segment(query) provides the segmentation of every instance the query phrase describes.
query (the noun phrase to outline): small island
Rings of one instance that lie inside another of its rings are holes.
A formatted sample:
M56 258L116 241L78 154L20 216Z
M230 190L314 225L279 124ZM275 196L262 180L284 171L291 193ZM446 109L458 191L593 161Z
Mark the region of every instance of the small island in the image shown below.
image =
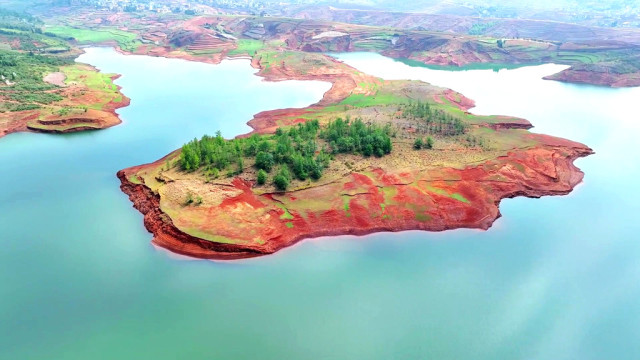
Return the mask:
M153 243L176 253L204 259L239 259L271 254L303 239L331 235L361 235L384 231L420 230L437 231L460 228L488 229L500 215L498 205L502 199L519 196L536 197L567 194L583 179L583 173L573 165L573 160L594 153L588 146L567 140L528 132L531 124L523 119L501 116L478 116L467 112L474 102L458 93L418 81L387 81L364 74L325 55L289 52L269 54L269 65L265 66L264 57L254 63L268 79L322 77L322 72L334 85L319 103L303 109L283 109L258 114L249 123L256 131L227 141L219 134L195 139L156 162L119 171L121 188L144 215L145 227L154 234Z

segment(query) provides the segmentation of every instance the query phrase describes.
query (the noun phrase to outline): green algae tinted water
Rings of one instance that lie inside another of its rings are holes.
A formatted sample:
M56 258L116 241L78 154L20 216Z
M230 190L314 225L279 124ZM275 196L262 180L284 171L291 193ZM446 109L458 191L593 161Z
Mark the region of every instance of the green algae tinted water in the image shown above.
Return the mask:
M132 100L130 107L119 110L125 124L103 131L70 135L14 134L0 140L0 359L408 359L634 359L640 357L640 245L638 241L640 205L637 137L640 127L636 113L640 89L611 89L563 84L540 80L559 68L552 65L504 71L474 71L455 73L411 67L373 54L349 54L337 56L362 70L382 77L422 79L463 92L477 101L476 113L499 113L525 117L534 123L536 131L588 143L598 154L576 162L586 173L585 182L567 197L505 200L501 207L504 217L488 232L464 230L439 233L410 232L306 241L270 257L228 263L188 260L154 248L137 212L119 190L115 172L124 167L154 161L193 137L220 130L227 138L247 131L246 121L257 111L314 103L330 85L305 82L263 83L245 61L229 61L217 66L174 60L120 55L109 49L90 49L81 59L105 71L124 74L117 82Z

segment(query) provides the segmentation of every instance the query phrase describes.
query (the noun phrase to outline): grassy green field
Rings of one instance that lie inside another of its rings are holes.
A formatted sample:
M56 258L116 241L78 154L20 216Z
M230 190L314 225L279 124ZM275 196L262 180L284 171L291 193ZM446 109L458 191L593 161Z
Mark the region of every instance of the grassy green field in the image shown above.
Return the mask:
M367 107L376 106L393 105L407 103L408 99L389 93L378 93L374 95L355 94L348 97L341 102L340 105L347 105L355 107Z
M264 42L260 40L244 39L240 39L237 44L237 48L233 50L228 53L229 56L245 55L254 56L256 52L264 48Z
M122 95L119 92L117 86L113 83L112 78L113 74L107 74L99 72L92 68L85 65L77 64L74 65L62 67L61 70L66 76L66 83L69 84L77 83L86 85L88 89L92 91L95 97L90 105L88 105L88 108L100 110L107 104L112 101L117 102L122 99Z
M62 69L67 78L66 83L79 82L86 84L91 89L100 90L104 90L113 92L117 92L117 86L112 82L111 75L102 73L95 71L88 71L85 67L69 66Z
M128 32L113 28L101 28L100 30L88 29L82 29L66 26L54 26L46 28L46 31L62 37L75 39L79 44L87 44L114 41L124 50L129 51L134 51L140 44L140 42L136 40L138 36L134 33Z

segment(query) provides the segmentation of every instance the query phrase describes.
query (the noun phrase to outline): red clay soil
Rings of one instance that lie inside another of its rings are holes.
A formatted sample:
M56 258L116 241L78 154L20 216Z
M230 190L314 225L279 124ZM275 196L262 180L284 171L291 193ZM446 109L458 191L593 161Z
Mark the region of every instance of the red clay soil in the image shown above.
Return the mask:
M242 192L213 209L211 214L229 212L235 207L249 204L255 209L266 207L270 210L266 220L251 227L253 234L248 234L247 229L227 222L212 220L215 232L233 239L248 240L257 235L265 241L260 244L249 242L238 245L218 243L197 238L180 231L160 209L160 198L144 185L130 182L128 176L142 169L164 163L162 159L155 163L123 170L118 173L122 190L128 194L136 209L143 213L145 226L154 236L153 243L176 253L204 259L235 259L267 255L294 244L302 239L338 235L366 235L374 232L416 230L441 231L460 228L488 229L500 215L499 204L502 199L520 196L538 198L542 196L567 194L582 181L584 175L573 163L575 159L590 155L593 151L584 145L566 140L542 135L530 134L540 145L532 148L512 152L505 156L463 170L447 168L387 174L383 169L375 169L369 174L351 173L342 182L281 194L253 194L248 183L238 180L232 184ZM292 210L296 203L306 199L323 199L332 204L330 210ZM277 206L286 200L293 219L282 221L284 211ZM348 209L344 209L344 198L348 198ZM393 188L392 197L385 189Z

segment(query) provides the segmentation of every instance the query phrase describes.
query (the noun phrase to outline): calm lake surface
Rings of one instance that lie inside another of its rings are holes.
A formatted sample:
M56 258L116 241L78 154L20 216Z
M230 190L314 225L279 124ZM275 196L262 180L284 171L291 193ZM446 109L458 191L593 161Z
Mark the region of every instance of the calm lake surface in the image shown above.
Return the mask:
M328 83L296 82L266 83L256 76L248 61L226 61L216 66L179 60L120 55L111 49L91 48L79 59L108 72L124 74L117 82L132 100L131 106L119 110L124 123L109 130L71 135L15 134L0 139L0 349L1 359L419 359L636 359L640 357L640 197L636 188L640 177L637 106L640 89L612 89L564 84L540 79L563 68L550 65L495 72L490 70L449 72L409 66L374 54L345 54L336 56L362 71L388 79L419 79L455 89L477 101L476 113L514 115L529 119L539 132L569 138L591 146L598 153L576 163L586 173L585 182L568 197L505 200L500 207L504 216L488 232L463 230L440 233L411 232L305 241L273 256L237 262L189 261L153 247L140 215L119 188L116 170L156 160L194 137L220 130L228 138L248 131L246 121L259 111L287 107L302 107L317 101L329 87Z

